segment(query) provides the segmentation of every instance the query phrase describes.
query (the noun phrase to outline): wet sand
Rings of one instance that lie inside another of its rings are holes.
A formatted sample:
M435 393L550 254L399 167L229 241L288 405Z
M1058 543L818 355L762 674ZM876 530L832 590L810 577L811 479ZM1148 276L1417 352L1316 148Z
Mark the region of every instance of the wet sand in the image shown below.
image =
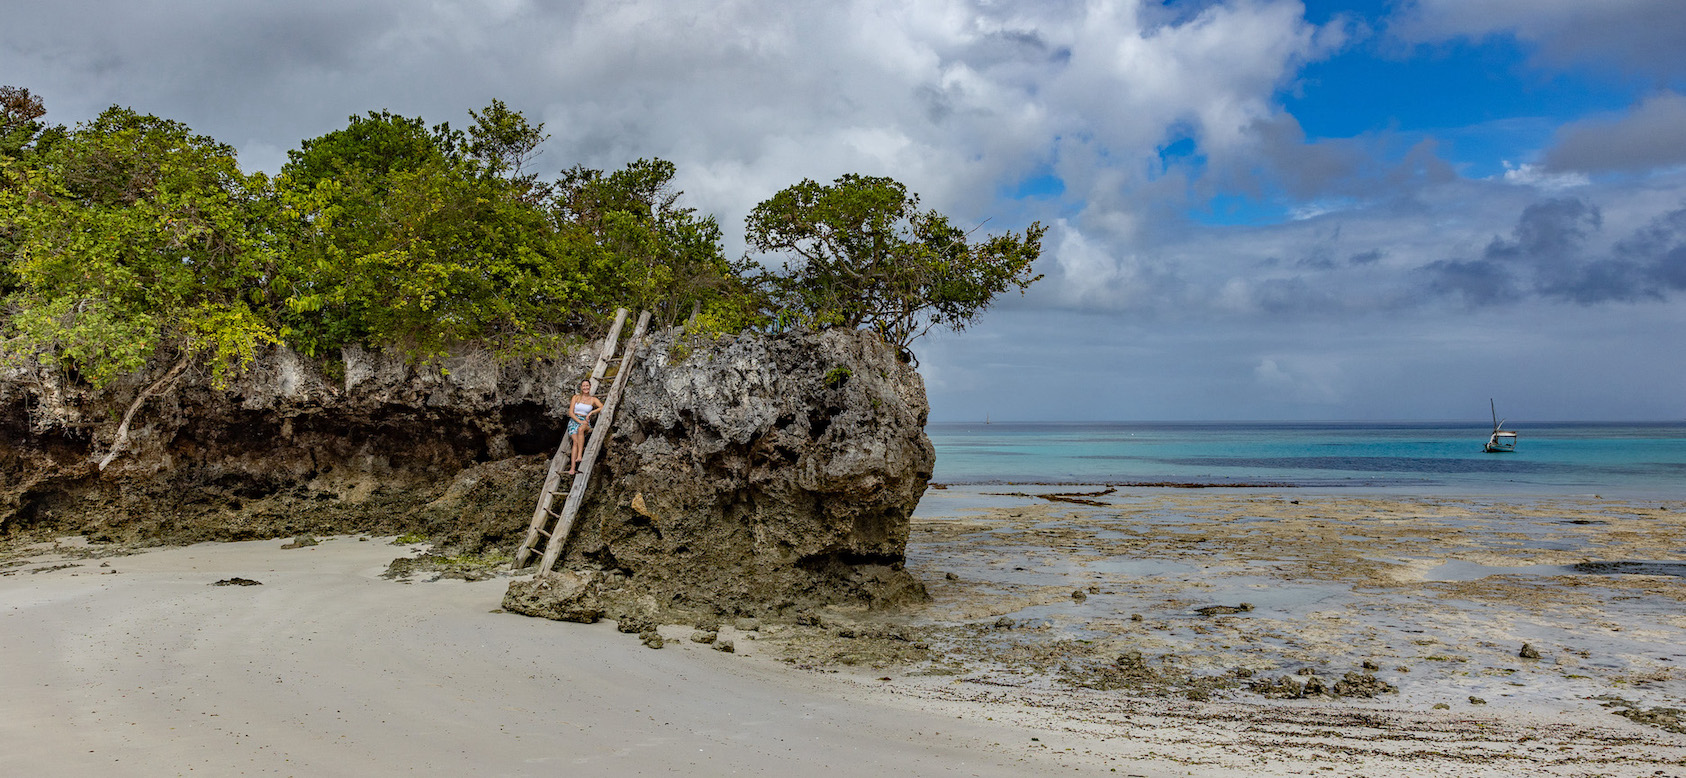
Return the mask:
M664 625L667 648L653 652L609 624L575 625L495 613L508 578L470 583L417 574L407 585L378 577L402 548L344 537L289 551L277 541L197 546L98 559L86 548L36 548L0 561L0 738L0 774L395 774L399 773L783 775L819 769L829 774L1020 775L1686 776L1686 740L1663 710L1685 708L1686 580L1667 568L1572 567L1589 562L1686 561L1686 504L1576 498L1483 500L1287 490L1126 490L1083 498L1100 506L987 494L1003 488L932 490L915 519L908 566L931 586L931 605L893 616L836 609L800 624L726 622L715 626L734 654L689 640L696 625ZM1374 678L1373 697L1268 698L1250 687L1273 679L1338 681L1347 676ZM209 586L233 575L259 580L262 586ZM1523 642L1540 652L1538 660L1518 657Z

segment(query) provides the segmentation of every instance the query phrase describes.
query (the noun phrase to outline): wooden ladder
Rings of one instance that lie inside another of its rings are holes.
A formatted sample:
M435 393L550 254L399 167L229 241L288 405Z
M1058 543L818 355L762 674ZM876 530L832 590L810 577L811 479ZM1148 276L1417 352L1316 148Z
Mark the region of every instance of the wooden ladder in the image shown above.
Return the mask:
M542 537L546 542L539 573L551 571L562 553L585 495L596 460L609 435L614 413L624 389L651 315L648 311L642 312L620 358L613 358L619 334L629 311L619 309L591 375L594 387L604 375L611 362L620 362L614 381L594 424L561 511L553 510L565 468L571 459L571 438L565 434L551 461L527 535L516 555L513 567L518 570L526 566ZM557 521L548 531L551 518Z

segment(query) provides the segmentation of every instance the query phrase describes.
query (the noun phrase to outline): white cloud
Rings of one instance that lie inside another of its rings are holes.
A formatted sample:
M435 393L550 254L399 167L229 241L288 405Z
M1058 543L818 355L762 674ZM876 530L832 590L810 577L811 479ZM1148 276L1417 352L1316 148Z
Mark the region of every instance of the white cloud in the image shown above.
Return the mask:
M1560 191L1590 184L1590 178L1582 173L1553 173L1531 164L1514 165L1507 160L1503 164L1505 171L1500 177L1504 182L1515 185L1532 187L1544 191Z

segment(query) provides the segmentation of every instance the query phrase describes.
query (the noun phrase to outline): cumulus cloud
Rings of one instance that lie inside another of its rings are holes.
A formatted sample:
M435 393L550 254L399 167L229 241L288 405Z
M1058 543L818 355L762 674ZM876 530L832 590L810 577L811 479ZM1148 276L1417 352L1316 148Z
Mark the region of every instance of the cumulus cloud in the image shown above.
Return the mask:
M180 0L141 5L70 0L13 8L0 32L0 65L7 77L46 96L56 119L87 117L113 101L180 119L246 150L247 163L276 164L278 150L340 125L348 114L377 108L455 122L494 97L546 121L553 136L539 165L556 169L579 163L605 168L655 154L675 161L692 203L734 225L757 201L802 178L828 180L847 171L893 175L964 221L1000 215L1002 187L1048 171L1063 181L1067 202L1082 202L1081 229L1127 236L1139 227L1135 206L1157 182L1141 163L1178 133L1196 139L1205 153L1233 159L1296 141L1260 138L1286 121L1273 96L1306 64L1339 49L1349 34L1341 24L1311 25L1293 0L1236 0L1168 6L1131 0L896 3L886 0L809 4L738 0L701 7L665 0L595 0L566 4L497 0L452 4L299 2L280 5L240 5ZM1293 165L1310 183L1360 163L1356 152L1329 146L1316 167Z
M1536 165L1524 163L1516 166L1505 160L1505 170L1501 179L1507 183L1550 191L1566 190L1590 184L1591 180L1586 174L1578 172L1555 173Z
M1670 90L1647 98L1623 116L1589 119L1570 123L1558 131L1552 145L1544 154L1544 166L1550 170L1590 173L1615 171L1637 173L1686 164L1686 97Z

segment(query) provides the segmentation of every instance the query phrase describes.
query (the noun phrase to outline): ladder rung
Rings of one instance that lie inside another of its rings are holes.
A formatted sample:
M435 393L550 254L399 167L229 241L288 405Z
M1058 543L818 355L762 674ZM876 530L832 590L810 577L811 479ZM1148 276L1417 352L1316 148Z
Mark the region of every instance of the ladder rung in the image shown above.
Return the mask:
M541 535L547 538L551 537L551 533L543 529L536 530Z

